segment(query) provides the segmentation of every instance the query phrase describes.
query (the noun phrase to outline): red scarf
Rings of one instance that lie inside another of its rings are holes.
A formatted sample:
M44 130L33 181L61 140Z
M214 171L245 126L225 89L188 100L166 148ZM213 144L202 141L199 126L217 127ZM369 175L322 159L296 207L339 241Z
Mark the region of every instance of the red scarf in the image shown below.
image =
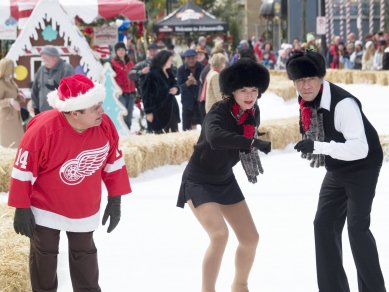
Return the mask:
M255 120L254 116L255 112L255 108L254 107L248 110L243 111L241 110L239 105L234 101L231 108L231 112L237 121L238 125L242 126L242 133L245 137L250 138L254 138L255 132Z
M301 98L299 102L301 117L301 123L303 127L304 133L309 129L311 123L312 113L312 107L313 107L315 103L320 104L321 97L323 89L323 85L321 85L321 87L317 97L316 97L314 101L310 102L305 101Z
M305 102L302 98L299 103L301 112L301 121L303 128L304 132L305 132L309 129L311 122L312 112L312 108L310 107L305 106Z

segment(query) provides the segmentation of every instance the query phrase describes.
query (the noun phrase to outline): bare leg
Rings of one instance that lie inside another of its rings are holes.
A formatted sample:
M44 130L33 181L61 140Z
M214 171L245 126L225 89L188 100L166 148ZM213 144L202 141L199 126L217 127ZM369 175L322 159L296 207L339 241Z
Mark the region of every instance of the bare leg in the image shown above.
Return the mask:
M259 236L250 212L245 200L233 205L226 205L220 206L224 216L236 234L239 244L236 252L235 265L236 270L234 279L231 292L248 292L248 279L255 257L257 245L259 240Z
M228 229L222 213L219 204L215 203L206 203L194 208L193 203L188 200L188 204L196 217L207 233L210 239L210 243L204 256L202 271L202 292L216 292L215 287L223 256L228 239Z

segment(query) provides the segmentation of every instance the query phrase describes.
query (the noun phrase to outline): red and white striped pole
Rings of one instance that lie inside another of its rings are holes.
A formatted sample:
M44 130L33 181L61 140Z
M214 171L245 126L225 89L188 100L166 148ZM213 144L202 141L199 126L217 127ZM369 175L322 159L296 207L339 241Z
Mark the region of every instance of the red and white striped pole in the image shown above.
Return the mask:
M330 32L330 19L329 14L330 16L329 0L325 0L325 13L327 25L326 26L326 41L328 47L331 43Z
M332 39L333 38L335 34L334 33L334 27L333 10L333 0L328 0L329 2L329 13L330 11L329 15L330 27L331 41Z
M350 24L350 0L346 0L346 32L347 36L349 35L351 31Z
M384 31L385 25L385 6L386 0L381 0L380 3L380 31Z
M373 34L374 30L374 2L375 2L374 0L370 0L369 11L369 33L372 34Z
M359 40L362 41L363 41L363 15L362 4L362 0L358 0L358 13L357 22L357 27L359 27ZM358 22L359 22L361 23L358 24Z
M343 2L342 0L339 4L339 23L340 21L339 28L339 35L342 41L344 41L345 40L344 35L344 7Z

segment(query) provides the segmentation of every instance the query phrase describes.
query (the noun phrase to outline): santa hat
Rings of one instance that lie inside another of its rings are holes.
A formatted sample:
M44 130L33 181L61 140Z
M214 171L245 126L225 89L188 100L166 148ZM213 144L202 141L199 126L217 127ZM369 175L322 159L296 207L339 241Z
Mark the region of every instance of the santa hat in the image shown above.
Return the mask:
M103 85L97 83L93 83L90 79L85 76L81 74L77 74L61 79L58 89L49 93L48 95L48 101L49 105L58 110L64 112L86 109L103 101L105 97L105 89Z
M304 51L302 52L298 52L292 55L288 60L286 64L286 68L289 79L295 80L307 77L324 77L326 73L326 66L324 57L320 53L313 51Z
M230 66L222 70L220 74L219 81L220 89L223 94L227 96L231 96L233 91L240 89L244 87L257 87L260 93L264 93L268 87L270 81L270 77L268 69L264 66L248 58L241 58Z

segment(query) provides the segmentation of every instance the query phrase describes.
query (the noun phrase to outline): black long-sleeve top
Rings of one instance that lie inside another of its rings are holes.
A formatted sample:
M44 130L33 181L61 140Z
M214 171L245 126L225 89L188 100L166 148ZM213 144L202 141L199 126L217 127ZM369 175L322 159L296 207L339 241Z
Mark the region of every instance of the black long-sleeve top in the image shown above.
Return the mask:
M252 139L243 136L241 128L237 123L231 112L231 100L225 99L214 104L205 117L200 136L188 165L190 172L200 172L206 175L208 174L213 176L218 175L225 175L232 172L232 167L238 163L239 159L239 149L246 150L251 148ZM256 109L255 114L256 127L259 127L260 118L259 107L255 105Z

